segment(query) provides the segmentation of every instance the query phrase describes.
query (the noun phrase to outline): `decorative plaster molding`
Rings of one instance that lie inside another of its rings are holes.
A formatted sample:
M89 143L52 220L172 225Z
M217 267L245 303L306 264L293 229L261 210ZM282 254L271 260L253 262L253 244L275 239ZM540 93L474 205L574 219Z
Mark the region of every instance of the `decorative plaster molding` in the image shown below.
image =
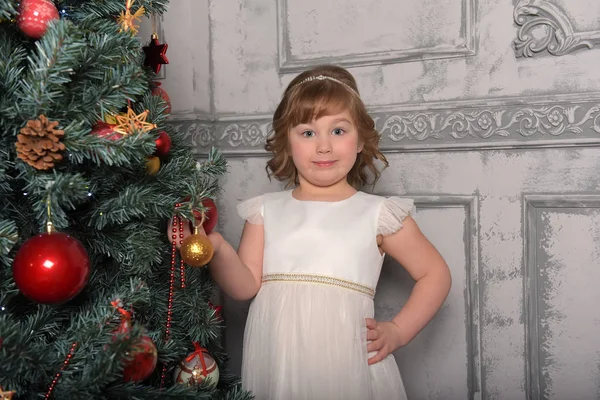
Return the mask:
M546 51L550 54L557 56L565 55L578 49L587 47L589 49L600 43L600 30L595 31L575 32L565 11L546 0L520 0L514 10L514 20L519 27L515 43L516 57L531 57L538 53ZM542 36L533 35L536 29L546 33Z
M523 244L524 274L523 279L524 305L523 303L525 332L526 395L528 400L541 400L546 398L543 392L542 384L544 379L540 356L543 344L540 339L540 313L539 309L540 293L540 275L538 253L540 246L540 238L538 232L539 213L544 209L548 210L565 208L569 209L580 208L600 208L600 196L584 194L562 194L532 194L523 196Z
M382 138L380 148L387 153L482 149L594 146L600 145L600 93L544 97L514 98L465 102L427 103L423 104L379 107L370 110ZM263 147L271 129L271 115L230 116L199 116L194 118L179 116L171 122L178 130L187 132L200 154L207 153L210 146L218 146L227 156L265 156Z
M589 127L600 135L600 102L587 107L583 105L559 104L539 106L495 107L488 107L471 110L467 109L435 112L420 111L379 116L378 120L384 121L378 129L384 138L384 145L390 145L389 141L396 143L407 142L426 142L430 143L454 141L458 142L475 140L482 142L488 140L500 143L505 138L525 141L531 138L540 138L565 137L569 134L583 135L586 122L592 121Z
M462 0L461 5L462 9L461 18L461 38L465 42L460 44L449 44L432 47L405 49L399 49L384 51L367 52L330 57L297 58L292 55L287 22L287 0L277 0L277 25L279 73L299 72L316 65L332 63L346 67L353 67L369 65L378 65L392 63L410 62L436 59L459 58L477 55L478 37L477 24L478 20L477 5L477 0Z
M445 195L431 196L413 195L409 194L401 194L413 199L418 212L425 209L456 208L464 208L465 214L464 230L465 274L466 279L464 292L465 306L465 323L467 327L466 339L467 355L467 385L469 393L468 399L481 399L482 387L481 320L482 315L480 307L481 299L480 292L481 288L480 277L482 276L480 268L479 229L479 197L467 195ZM386 193L385 196L398 196L398 193Z

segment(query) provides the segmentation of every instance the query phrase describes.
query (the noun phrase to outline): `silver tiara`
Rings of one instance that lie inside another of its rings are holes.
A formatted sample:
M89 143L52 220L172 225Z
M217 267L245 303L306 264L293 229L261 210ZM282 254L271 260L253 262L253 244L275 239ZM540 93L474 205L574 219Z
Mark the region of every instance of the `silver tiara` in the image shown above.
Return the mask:
M310 82L317 80L320 81L327 80L335 82L341 84L353 93L358 97L360 97L358 93L358 92L348 85L340 80L333 77L328 76L324 75L319 75L315 76L310 76L299 82L296 86L299 86L305 83Z

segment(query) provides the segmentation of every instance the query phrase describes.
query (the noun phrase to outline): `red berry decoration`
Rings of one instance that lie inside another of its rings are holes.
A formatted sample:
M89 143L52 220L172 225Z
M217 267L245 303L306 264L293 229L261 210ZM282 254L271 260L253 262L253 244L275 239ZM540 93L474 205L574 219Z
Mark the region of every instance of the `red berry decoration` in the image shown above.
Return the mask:
M165 101L167 105L167 109L164 111L168 114L170 114L172 109L171 104L170 96L168 95L167 91L162 88L161 86L161 82L154 82L154 86L151 92L151 94L155 96L159 96Z
M67 301L78 295L88 282L90 271L89 257L83 245L76 239L66 234L57 232L39 234L31 238L24 243L16 254L12 266L13 278L17 287L24 296L36 302L44 304L59 304Z
M148 378L152 373L156 367L157 363L157 349L151 338L147 336L143 336L139 341L133 345L131 350L128 354L128 356L133 358L126 362L123 372L123 377L126 381L135 382L140 382Z
M204 229L207 234L213 230L217 224L218 220L218 211L216 205L212 199L207 198L202 201L202 204L207 210L204 215L204 221L202 222L202 213L199 211L194 211L195 223L198 224L202 223Z
M120 139L123 135L119 133L114 131L116 124L109 124L103 121L99 121L93 128L90 133L93 135L109 139L114 141Z
M156 144L156 150L155 155L160 157L164 157L165 156L169 153L171 146L171 140L169 135L164 131L160 131L158 137L155 142Z
M59 14L57 9L53 2L49 0L21 0L18 11L19 13L17 20L19 29L28 37L36 40L43 37L47 29L48 24L50 21L59 19Z

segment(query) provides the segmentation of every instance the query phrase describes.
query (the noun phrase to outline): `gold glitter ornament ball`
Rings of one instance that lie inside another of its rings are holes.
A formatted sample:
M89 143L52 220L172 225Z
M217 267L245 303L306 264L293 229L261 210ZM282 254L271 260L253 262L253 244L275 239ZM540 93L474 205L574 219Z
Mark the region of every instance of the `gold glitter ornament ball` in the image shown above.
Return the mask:
M154 156L155 157L148 157L146 163L146 172L150 175L156 175L158 172L160 168L160 160L159 158Z
M196 267L202 267L209 263L213 256L214 252L213 246L207 236L198 233L194 233L183 240L180 249L180 253L181 257L186 264Z

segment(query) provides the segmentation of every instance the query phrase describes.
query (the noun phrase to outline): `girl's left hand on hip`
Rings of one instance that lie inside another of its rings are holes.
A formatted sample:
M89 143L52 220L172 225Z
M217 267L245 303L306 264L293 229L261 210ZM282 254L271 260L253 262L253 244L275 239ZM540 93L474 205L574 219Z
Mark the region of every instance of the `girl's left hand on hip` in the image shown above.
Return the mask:
M367 352L378 352L374 356L368 359L368 364L371 365L381 361L396 350L402 346L401 339L401 329L392 321L379 322L371 318L366 318L367 334Z

